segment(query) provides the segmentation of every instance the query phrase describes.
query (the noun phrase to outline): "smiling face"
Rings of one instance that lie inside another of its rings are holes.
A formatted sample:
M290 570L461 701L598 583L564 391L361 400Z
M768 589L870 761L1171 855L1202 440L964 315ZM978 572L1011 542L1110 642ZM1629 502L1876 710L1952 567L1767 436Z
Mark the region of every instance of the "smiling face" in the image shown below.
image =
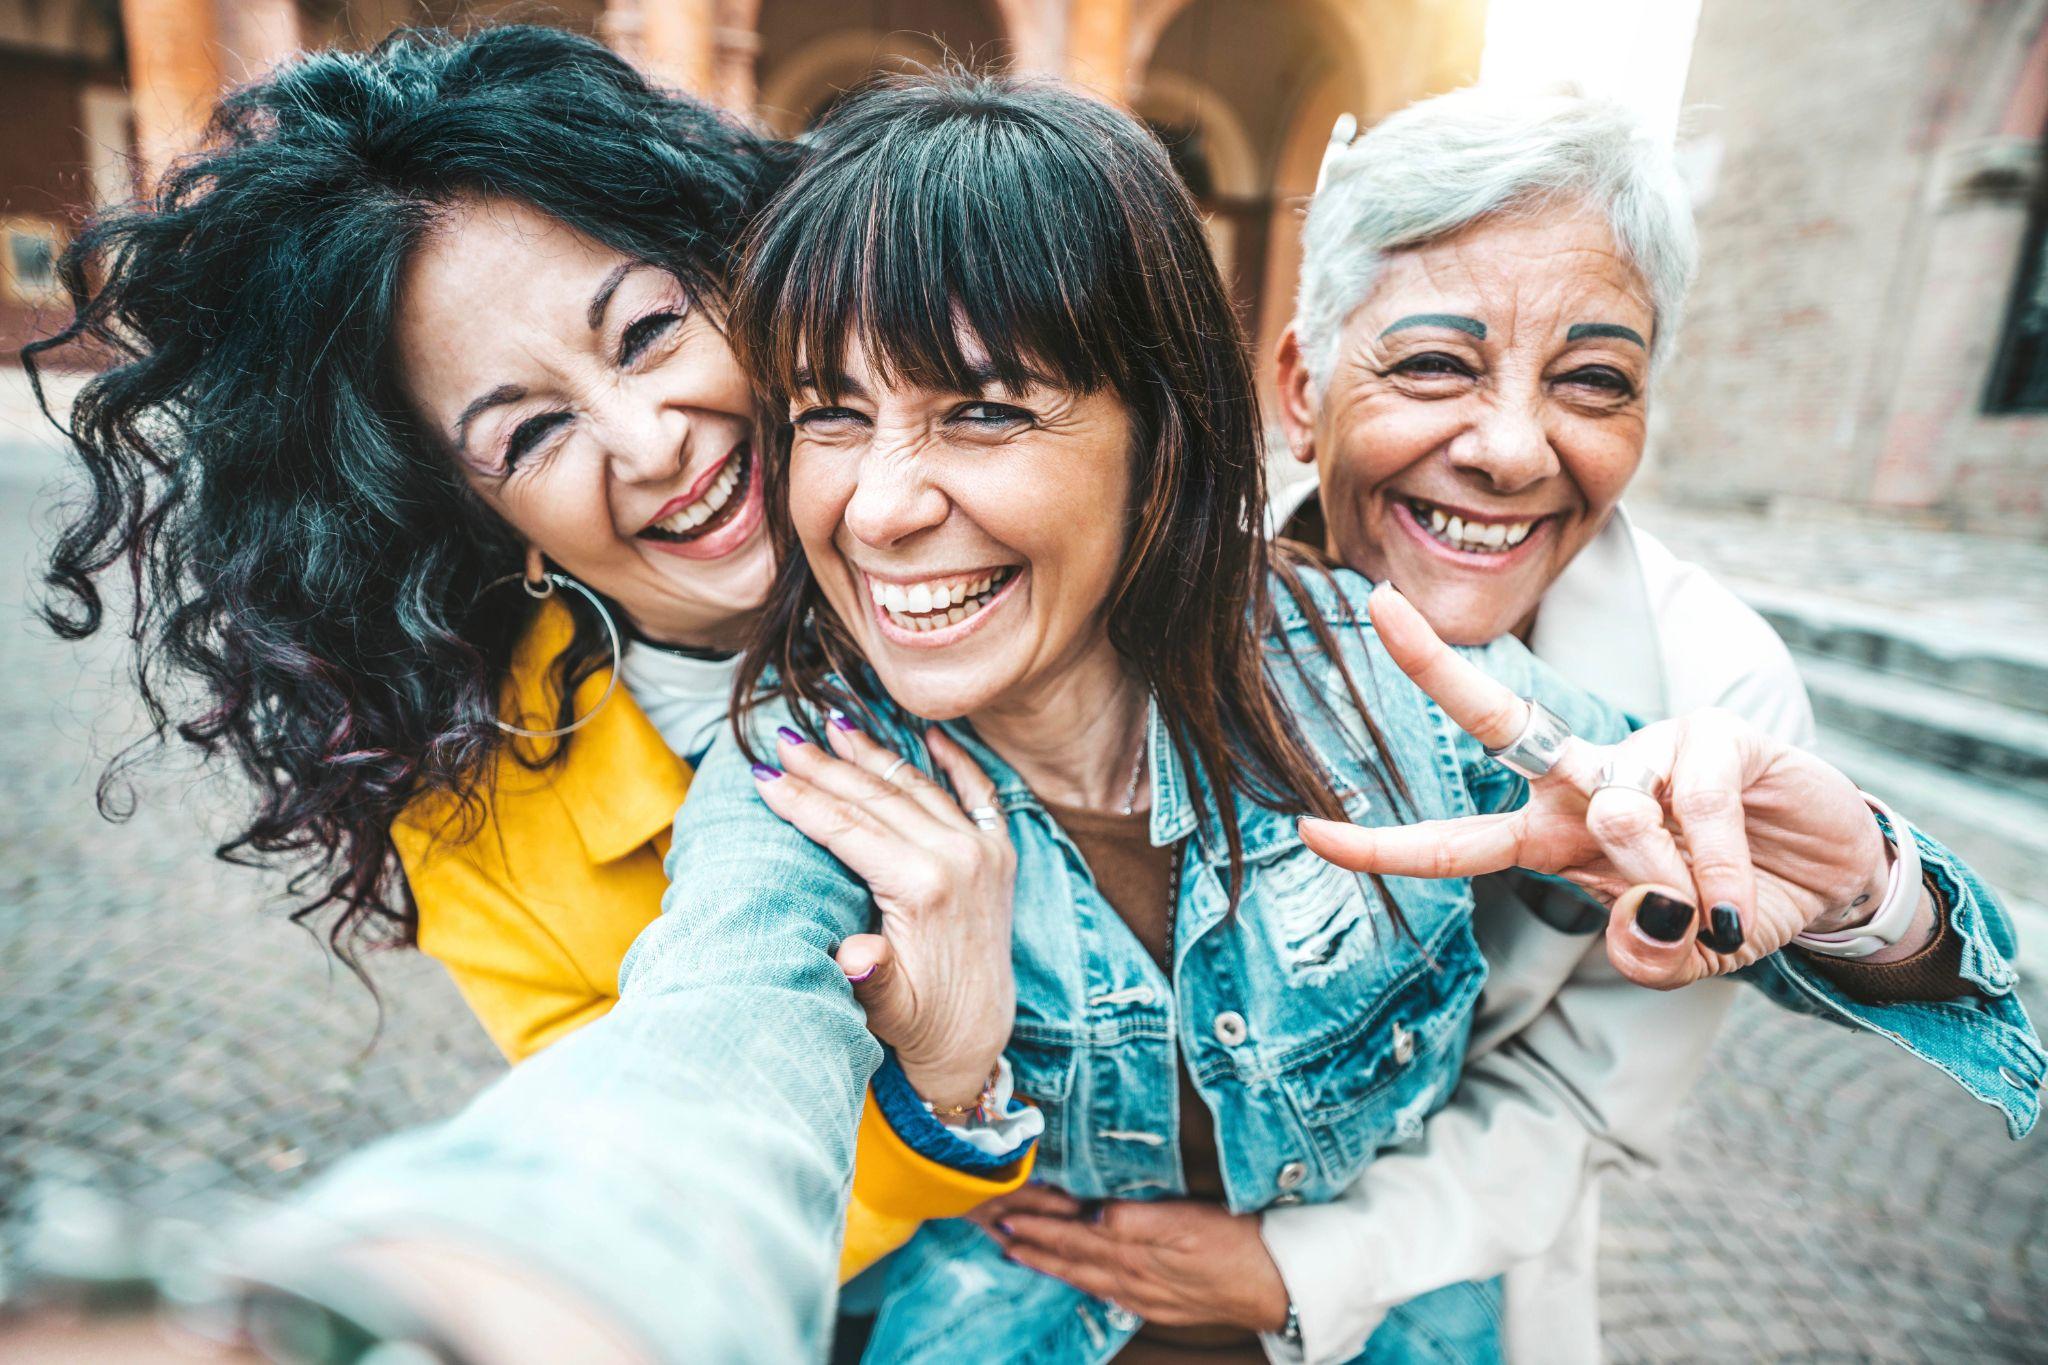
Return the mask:
M1642 279L1618 248L1604 218L1590 212L1545 212L1532 217L1483 221L1425 247L1390 254L1371 293L1346 323L1331 377L1319 400L1291 333L1283 344L1279 371L1283 424L1297 457L1317 463L1328 550L1344 563L1401 588L1448 641L1477 644L1527 627L1550 584L1604 524L1642 458L1653 314Z
M1044 386L1012 391L992 380L977 394L883 385L855 346L833 401L807 384L791 400L790 516L819 587L890 694L913 713L934 720L1040 708L1048 694L1079 678L1121 674L1105 627L1105 605L1122 557L1132 460L1129 412L1111 391L1079 394Z
M457 206L413 255L402 286L397 339L405 391L416 412L452 453L467 483L522 537L560 568L618 603L641 632L663 641L719 646L736 644L764 596L773 565L764 521L751 390L716 322L695 306L670 274L617 252L523 205L494 199Z

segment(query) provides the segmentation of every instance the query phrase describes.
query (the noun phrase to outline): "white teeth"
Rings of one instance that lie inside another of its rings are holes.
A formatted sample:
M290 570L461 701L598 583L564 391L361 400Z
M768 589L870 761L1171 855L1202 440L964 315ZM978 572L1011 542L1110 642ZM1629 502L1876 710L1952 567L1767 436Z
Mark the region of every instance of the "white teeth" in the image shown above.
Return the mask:
M729 459L719 476L703 497L655 523L657 528L672 534L681 534L704 524L723 511L739 484L741 458Z
M870 595L875 605L882 608L896 625L909 631L922 632L958 623L985 607L990 594L1007 582L1011 571L1000 571L968 579L930 581L905 585L868 579Z
M1460 517L1418 500L1411 500L1408 504L1418 523L1425 525L1434 539L1455 549L1470 553L1497 553L1519 546L1532 532L1539 522L1493 523L1467 522Z

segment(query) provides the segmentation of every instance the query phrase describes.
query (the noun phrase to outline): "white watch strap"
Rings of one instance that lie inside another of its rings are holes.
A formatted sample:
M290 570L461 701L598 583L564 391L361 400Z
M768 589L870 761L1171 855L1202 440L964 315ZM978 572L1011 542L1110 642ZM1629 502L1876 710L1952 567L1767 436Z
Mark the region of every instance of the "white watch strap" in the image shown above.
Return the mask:
M1793 941L1809 951L1827 956L1854 959L1866 957L1898 943L1909 931L1919 904L1922 887L1921 863L1912 827L1876 797L1861 793L1869 807L1888 821L1892 863L1884 899L1866 922L1849 929L1829 932L1802 932Z

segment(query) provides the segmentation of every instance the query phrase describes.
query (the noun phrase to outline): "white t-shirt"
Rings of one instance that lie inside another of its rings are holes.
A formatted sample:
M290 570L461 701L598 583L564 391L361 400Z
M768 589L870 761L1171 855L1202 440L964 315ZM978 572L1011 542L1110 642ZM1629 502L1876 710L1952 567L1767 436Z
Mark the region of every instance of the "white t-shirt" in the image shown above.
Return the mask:
M727 719L738 656L722 659L703 659L686 656L633 640L624 647L619 680L671 749L694 767L700 762Z

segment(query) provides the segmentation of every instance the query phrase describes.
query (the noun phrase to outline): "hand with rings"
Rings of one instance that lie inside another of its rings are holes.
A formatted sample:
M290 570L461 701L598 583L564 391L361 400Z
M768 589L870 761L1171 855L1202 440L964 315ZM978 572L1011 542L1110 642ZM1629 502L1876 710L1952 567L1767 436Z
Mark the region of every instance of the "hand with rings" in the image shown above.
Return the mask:
M1882 833L1859 789L1835 768L1726 712L1711 709L1646 727L1616 745L1595 745L1575 737L1550 713L1517 695L1447 646L1399 592L1384 584L1371 596L1370 611L1382 642L1398 665L1455 723L1530 780L1530 799L1518 811L1376 828L1305 819L1303 838L1320 857L1354 871L1413 877L1470 877L1515 866L1566 877L1614 907L1607 934L1608 956L1622 974L1644 985L1668 989L1736 970L1783 948L1800 932L1853 924L1883 899L1891 862Z
M953 791L866 734L850 718L834 715L822 729L828 749L785 726L778 730L778 768L756 767L757 788L769 807L835 856L866 883L879 914L878 931L850 936L835 953L878 1039L893 1047L911 1085L934 1106L968 1105L978 1098L1009 1038L1016 1006L1011 956L1011 914L1016 859L992 782L964 749L935 727L925 734L931 755Z

